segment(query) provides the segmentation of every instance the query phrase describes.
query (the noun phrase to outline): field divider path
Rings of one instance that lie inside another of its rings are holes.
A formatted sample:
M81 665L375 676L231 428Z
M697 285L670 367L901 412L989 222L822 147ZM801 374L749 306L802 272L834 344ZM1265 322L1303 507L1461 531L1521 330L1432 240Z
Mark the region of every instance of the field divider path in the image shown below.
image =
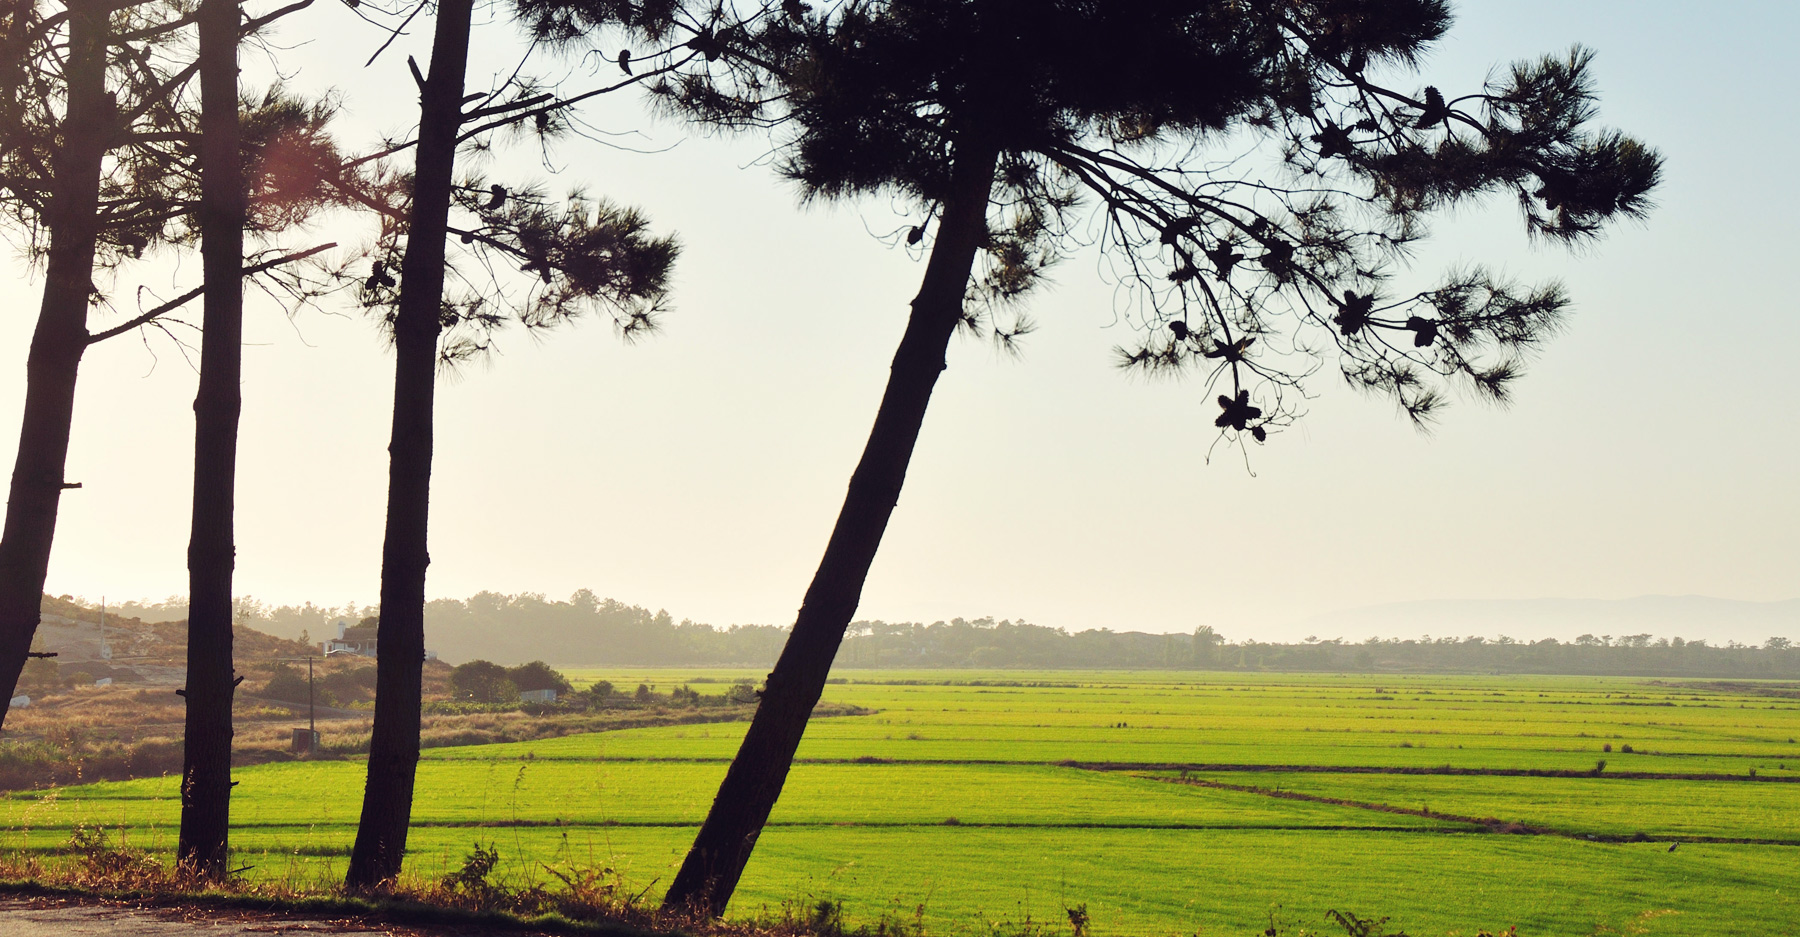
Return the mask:
M1383 766L1160 763L1084 762L1070 761L1048 763L1054 766L1093 771L1138 772L1179 771L1211 773L1291 773L1474 776L1640 780L1733 781L1780 783L1800 783L1800 776L1778 776L1743 774L1612 771L1613 770L1489 768L1443 766Z
M1699 843L1786 846L1800 846L1800 839L1733 837L1682 834L1678 835L1657 835L1640 832L1629 834L1590 833L1488 817L1477 817L1342 798L1197 778L1166 777L1138 774L1139 778L1173 784L1253 794L1279 799L1345 807L1464 824L1475 829L1463 831L1526 836L1552 836L1584 841L1616 843L1634 843L1663 841ZM1420 828L1407 828L1414 833Z
M1350 824L1266 824L1195 823L1144 821L1083 821L1053 822L960 820L954 823L925 820L789 820L770 820L765 828L821 829L826 828L908 829L962 828L1039 830L1077 830L1081 829L1207 831L1230 830L1275 831L1415 832L1472 832L1448 825L1440 827L1354 825ZM411 828L532 828L587 827L662 829L699 828L699 820L607 820L584 823L566 821L521 819L484 821L435 821L413 822ZM1443 815L1433 815L1449 824L1460 822Z
M1476 776L1588 779L1696 781L1725 781L1800 784L1800 775L1788 776L1710 772L1655 772L1579 769L1543 769L1422 766L1275 764L1151 762L1099 762L1072 760L1042 761L995 759L888 758L875 755L841 758L795 758L795 765L846 765L1040 767L1069 768L1088 771L1130 773L1168 771L1184 771L1204 773L1293 773ZM731 758L722 756L594 756L564 757L533 754L528 760L610 763L730 764ZM449 758L437 756L442 761L491 761L499 763L521 760L526 756Z

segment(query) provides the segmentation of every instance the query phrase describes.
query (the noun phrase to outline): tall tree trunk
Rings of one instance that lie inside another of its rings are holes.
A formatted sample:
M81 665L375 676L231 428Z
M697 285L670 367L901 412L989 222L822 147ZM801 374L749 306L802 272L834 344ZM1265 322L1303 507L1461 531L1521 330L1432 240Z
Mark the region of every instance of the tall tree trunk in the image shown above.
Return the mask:
M400 872L405 851L419 745L428 515L433 437L433 409L448 219L472 15L472 0L440 0L429 73L421 93L421 117L411 209L395 324L396 374L390 449L390 485L383 556L375 713L362 815L346 878L348 888L367 889L393 880Z
M67 60L68 108L52 159L52 200L45 219L50 239L44 291L29 354L25 405L3 531L0 535L0 692L0 718L3 722L38 625L64 475L79 364L89 339L86 325L98 228L98 199L102 160L117 121L116 107L105 89L108 6L95 0L70 0Z
M188 561L190 575L182 811L176 863L183 871L209 879L223 878L227 868L234 675L232 633L233 604L235 467L241 404L242 264L245 211L241 166L237 58L239 11L237 0L203 0L198 18L201 96L201 204L199 210L205 284L201 372L195 405L196 433L191 531Z
M988 200L997 161L997 151L966 136L959 143L939 231L873 427L823 557L783 651L767 681L756 714L689 853L664 900L664 909L694 911L717 917L723 913L781 790L812 710L818 700L898 497L936 380L945 366L946 349L960 319L975 254L985 240Z

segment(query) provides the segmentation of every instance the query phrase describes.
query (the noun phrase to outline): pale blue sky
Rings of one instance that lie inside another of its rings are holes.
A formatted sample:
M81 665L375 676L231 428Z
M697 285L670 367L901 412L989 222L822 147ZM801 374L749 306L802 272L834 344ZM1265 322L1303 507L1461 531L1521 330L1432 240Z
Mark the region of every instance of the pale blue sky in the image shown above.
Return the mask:
M1254 478L1234 455L1205 462L1215 408L1197 383L1133 380L1112 369L1111 294L1091 254L1071 257L1030 305L1041 326L1016 362L973 340L953 347L900 505L867 588L861 616L898 620L993 615L1073 628L1182 630L1209 623L1231 637L1297 637L1289 622L1328 609L1410 599L1695 593L1760 601L1793 597L1800 554L1798 316L1787 285L1800 202L1784 165L1800 146L1787 84L1800 12L1794 4L1486 1L1459 4L1460 22L1424 72L1444 88L1470 88L1495 64L1583 43L1598 49L1603 119L1654 143L1668 158L1658 212L1579 255L1527 245L1507 204L1446 220L1418 265L1421 279L1454 261L1485 260L1527 277L1563 277L1578 301L1574 323L1537 361L1508 410L1460 400L1429 437L1412 430L1387 402L1359 397L1328 379L1302 427L1253 452ZM607 127L643 129L650 156L573 143L557 153L566 180L639 207L686 243L666 331L629 348L594 321L539 342L513 333L497 356L442 387L429 592L538 591L562 597L579 587L712 623L789 622L817 559L869 424L922 264L868 235L903 223L885 202L806 208L763 166L757 142L702 139L621 99L591 113ZM352 313L285 318L258 301L247 332L238 591L270 601L369 602L377 595L391 363L372 327ZM49 589L132 599L183 591L194 373L164 341L122 339L93 350L84 366L69 476L87 487L66 494ZM401 54L360 69L374 43L334 4L287 29L302 86L336 85L348 95L350 136L406 126L414 98ZM0 437L12 453L37 284L16 273L0 333ZM501 66L507 27L487 26L472 86Z

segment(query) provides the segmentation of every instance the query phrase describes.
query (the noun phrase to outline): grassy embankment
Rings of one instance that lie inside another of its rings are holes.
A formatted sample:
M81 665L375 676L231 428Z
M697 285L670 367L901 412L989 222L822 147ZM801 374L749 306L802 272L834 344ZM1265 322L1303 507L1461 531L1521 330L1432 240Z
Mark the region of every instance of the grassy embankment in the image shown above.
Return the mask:
M178 773L182 765L185 706L173 684L118 683L106 687L71 681L48 687L34 687L32 704L11 711L0 745L0 792ZM233 765L241 766L301 760L341 759L367 754L373 708L374 665L368 658L350 657L315 661L315 705L308 707L304 662L279 683L270 679L279 658L245 662L248 679L234 699ZM468 704L451 702L448 665L432 662L426 666L421 741L424 748L505 743L642 727L701 724L747 720L754 708L721 692L684 696L662 692L639 700L626 692L598 701L580 694L559 704ZM315 724L320 736L318 748L303 757L293 751L293 732ZM848 714L854 709L827 706L827 713Z
M1617 679L935 672L862 674L828 688L828 700L878 710L877 714L817 721L732 909L737 915L840 899L850 922L922 919L931 931L987 930L992 922L1048 922L1067 930L1066 908L1085 904L1094 933L1243 933L1261 929L1275 904L1283 916L1316 924L1329 907L1388 915L1414 935L1519 927L1520 934L1791 934L1800 912L1800 703L1757 685L1723 687ZM411 866L421 883L458 868L476 840L499 849L498 881L556 883L545 870L608 869L653 900L678 862L743 731L737 724L645 728L500 745L432 749L421 764ZM361 790L361 764L353 760L272 764L238 771L234 841L248 874L300 887L328 885L341 873ZM98 826L157 855L173 847L175 782L162 778L12 795L0 808L13 855L55 862L78 825ZM732 680L740 674L689 671L573 673L579 683L603 677L621 685Z

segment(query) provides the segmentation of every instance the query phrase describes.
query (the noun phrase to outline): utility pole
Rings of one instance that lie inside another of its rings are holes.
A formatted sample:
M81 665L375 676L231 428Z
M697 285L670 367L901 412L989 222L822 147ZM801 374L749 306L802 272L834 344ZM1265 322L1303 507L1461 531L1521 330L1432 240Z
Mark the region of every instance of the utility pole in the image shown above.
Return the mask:
M318 735L316 725L316 710L315 657L310 655L304 659L308 666L308 728L304 731L296 728L292 730L291 752L299 753L314 753L318 745ZM298 662L302 658L276 658L278 662Z

